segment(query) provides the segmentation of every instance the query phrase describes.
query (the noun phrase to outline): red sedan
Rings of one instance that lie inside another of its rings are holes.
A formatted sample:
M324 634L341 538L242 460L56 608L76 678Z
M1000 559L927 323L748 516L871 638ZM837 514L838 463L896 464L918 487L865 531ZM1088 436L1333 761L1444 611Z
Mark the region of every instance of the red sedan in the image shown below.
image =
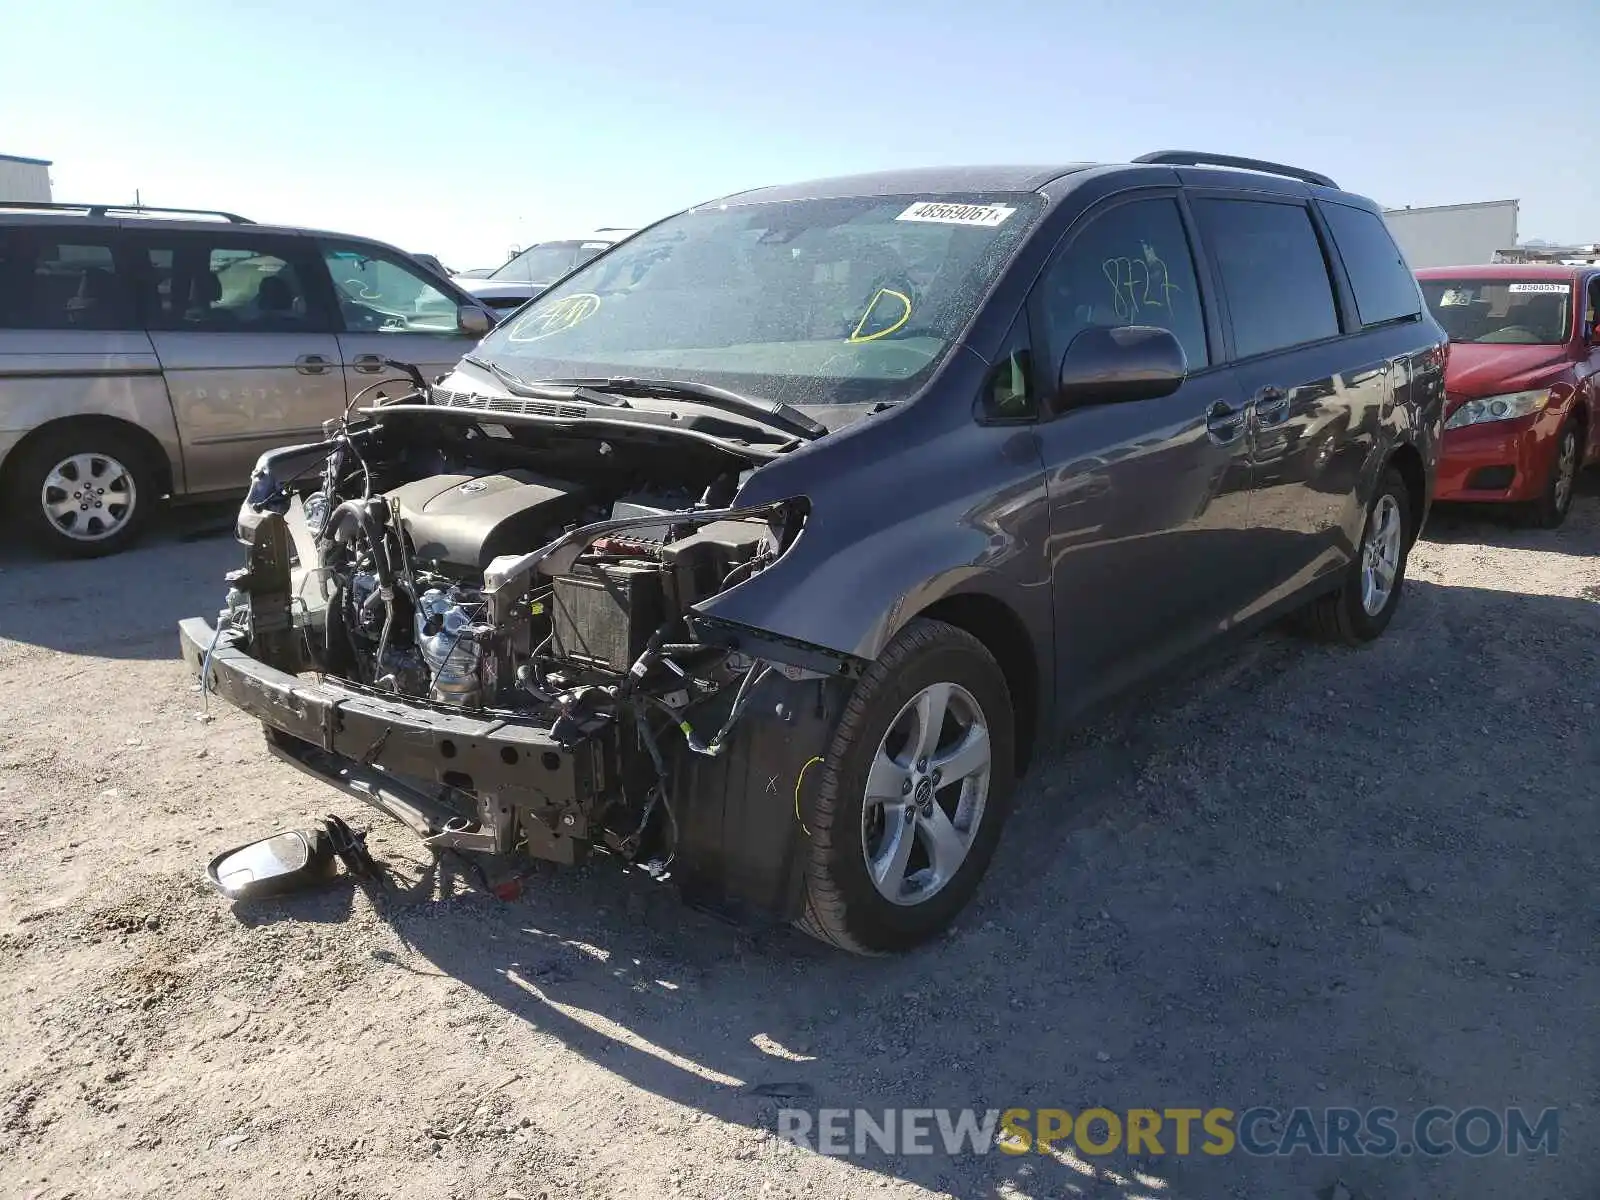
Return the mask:
M1416 272L1427 304L1451 338L1446 378L1446 417L1436 498L1441 501L1497 502L1517 505L1538 524L1549 528L1561 524L1571 506L1578 472L1600 452L1600 350L1600 267L1521 264L1430 268Z

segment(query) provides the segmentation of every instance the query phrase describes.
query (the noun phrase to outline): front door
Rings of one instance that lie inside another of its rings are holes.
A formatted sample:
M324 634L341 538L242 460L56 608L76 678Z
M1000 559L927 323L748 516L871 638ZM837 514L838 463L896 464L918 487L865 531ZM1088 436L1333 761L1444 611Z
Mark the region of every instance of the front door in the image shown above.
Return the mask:
M376 387L359 403L364 405L381 393L392 396L403 390L405 375L383 365L385 359L415 365L428 382L449 371L479 340L460 331L458 309L463 299L446 292L423 268L383 249L363 242L325 239L318 243L320 255L327 268L342 326L338 338L350 397L385 381L397 381L402 387Z
M248 233L222 228L213 232L140 232L134 239L144 321L164 373L183 450L189 493L242 490L258 455L279 446L321 439L323 422L340 414L347 396L331 316L311 285L316 265L308 244L290 236Z
M1094 215L1048 266L1030 304L1045 347L1044 363L1058 365L1072 338L1090 326L1157 325L1174 332L1186 352L1190 375L1174 394L1152 400L1078 408L1058 415L1040 427L1051 508L1050 544L1059 668L1058 693L1070 707L1117 688L1221 631L1235 605L1239 562L1255 552L1249 525L1249 477L1245 399L1231 370L1218 365L1186 221L1174 192L1143 193Z

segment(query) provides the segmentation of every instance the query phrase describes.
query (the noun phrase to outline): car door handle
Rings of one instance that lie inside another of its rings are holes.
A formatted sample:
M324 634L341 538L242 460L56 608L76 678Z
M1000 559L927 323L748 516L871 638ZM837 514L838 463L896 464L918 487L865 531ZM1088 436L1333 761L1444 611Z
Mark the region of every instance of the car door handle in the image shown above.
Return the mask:
M353 368L358 372L373 374L381 373L383 369L383 356L368 353L355 356L352 361Z
M1291 395L1279 388L1270 387L1260 390L1253 402L1253 410L1258 424L1265 425L1277 424L1287 416L1291 401Z
M308 375L317 375L325 373L332 365L326 357L316 354L306 354L298 357L295 361L296 370L300 373Z
M1206 426L1209 437L1218 444L1228 444L1238 439L1244 430L1246 413L1244 408L1232 406L1221 400L1217 400L1206 410Z

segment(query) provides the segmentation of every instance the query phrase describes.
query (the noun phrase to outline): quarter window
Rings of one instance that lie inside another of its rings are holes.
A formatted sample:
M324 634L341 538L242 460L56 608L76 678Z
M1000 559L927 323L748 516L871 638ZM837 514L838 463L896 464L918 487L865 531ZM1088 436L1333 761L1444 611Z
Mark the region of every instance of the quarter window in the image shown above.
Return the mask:
M458 334L458 303L422 273L368 246L324 244L322 250L345 329L352 332L431 334L452 337Z
M1421 312L1420 296L1415 278L1381 217L1372 212L1328 202L1322 208L1352 286L1359 317L1365 327L1415 316Z
M1203 199L1195 204L1203 236L1219 272L1232 325L1236 356L1244 358L1336 336L1340 331L1336 306L1321 245L1307 209L1302 205L1254 201Z
M1190 246L1176 201L1165 198L1126 203L1095 218L1048 270L1041 284L1041 306L1045 319L1050 350L1057 364L1074 337L1087 328L1154 324L1171 331L1182 345L1191 372L1209 365L1204 319Z
M119 270L110 244L85 240L60 241L45 230L16 229L0 232L0 328L27 330L129 330L137 327L125 274Z

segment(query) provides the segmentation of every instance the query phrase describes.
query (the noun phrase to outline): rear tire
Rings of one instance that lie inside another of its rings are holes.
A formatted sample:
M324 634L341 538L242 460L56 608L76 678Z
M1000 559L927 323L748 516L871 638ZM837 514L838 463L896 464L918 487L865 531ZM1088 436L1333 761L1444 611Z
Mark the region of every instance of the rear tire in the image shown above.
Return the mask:
M908 949L942 932L971 898L993 855L1015 783L1014 712L1003 672L981 642L963 630L938 621L918 619L908 624L867 672L850 697L821 768L820 788L810 820L805 907L797 925L806 933L855 954L884 954Z
M1572 506L1581 465L1581 440L1576 423L1569 420L1559 431L1556 453L1543 494L1528 508L1527 515L1530 524L1542 529L1555 529L1564 522Z
M145 529L156 499L156 471L144 447L125 434L101 426L85 425L50 431L25 446L11 471L7 498L26 538L40 550L55 557L90 558L119 553L135 541Z
M1361 544L1338 589L1311 602L1298 614L1295 622L1300 631L1318 640L1353 646L1363 645L1379 637L1386 629L1400 601L1408 556L1415 534L1408 490L1402 476L1392 468L1387 468L1365 516Z

